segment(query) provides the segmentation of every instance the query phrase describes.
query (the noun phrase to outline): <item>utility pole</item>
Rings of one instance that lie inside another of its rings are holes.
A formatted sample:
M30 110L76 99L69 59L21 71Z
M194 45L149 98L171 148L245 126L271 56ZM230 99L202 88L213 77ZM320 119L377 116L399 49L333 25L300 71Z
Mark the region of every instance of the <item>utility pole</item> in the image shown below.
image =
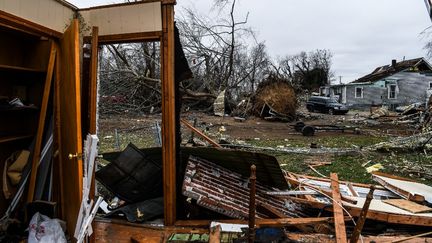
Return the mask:
M342 76L339 76L339 84L342 84L341 79L342 81Z

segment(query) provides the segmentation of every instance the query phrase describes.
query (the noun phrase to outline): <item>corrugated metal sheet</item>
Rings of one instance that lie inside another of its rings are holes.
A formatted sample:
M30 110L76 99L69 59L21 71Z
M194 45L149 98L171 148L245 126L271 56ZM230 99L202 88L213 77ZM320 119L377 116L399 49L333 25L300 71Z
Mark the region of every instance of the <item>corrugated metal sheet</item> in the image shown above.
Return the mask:
M209 209L227 216L240 219L244 219L248 218L249 202L249 197L248 178L236 173L216 164L197 157L191 156L187 165L182 191L184 195L196 200L198 205ZM304 207L287 199L282 199L272 196L266 194L267 190L271 192L272 188L257 182L256 187L256 201L257 207L256 218L267 218L273 215L268 215L268 211L276 211L287 217L296 217L305 216L302 212ZM258 208L267 208L261 210Z
M276 158L272 156L260 153L255 153L251 152L226 149L221 149L206 147L198 147L194 148L182 147L181 150L182 161L178 161L178 172L183 173L181 168L185 168L188 159L190 155L196 156L214 163L241 175L248 178L250 171L250 166L255 164L257 171L257 181L265 185L283 190L288 190L289 186L284 177L284 175ZM140 150L145 154L155 161L160 160L162 155L161 148L146 148ZM115 152L113 153L107 153L103 155L105 160L112 161L118 156L119 152Z

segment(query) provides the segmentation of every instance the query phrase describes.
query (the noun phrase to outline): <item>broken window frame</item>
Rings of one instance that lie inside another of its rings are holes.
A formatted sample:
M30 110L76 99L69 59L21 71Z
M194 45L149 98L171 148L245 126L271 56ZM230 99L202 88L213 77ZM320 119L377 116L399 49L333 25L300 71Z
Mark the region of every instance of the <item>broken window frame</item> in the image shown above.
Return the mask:
M355 98L363 98L363 96L364 90L363 92L363 87L355 87ZM356 91L360 90L360 96L358 96L358 92Z
M397 85L395 84L389 84L388 87L388 99L397 99ZM394 87L394 91L392 91L392 87Z

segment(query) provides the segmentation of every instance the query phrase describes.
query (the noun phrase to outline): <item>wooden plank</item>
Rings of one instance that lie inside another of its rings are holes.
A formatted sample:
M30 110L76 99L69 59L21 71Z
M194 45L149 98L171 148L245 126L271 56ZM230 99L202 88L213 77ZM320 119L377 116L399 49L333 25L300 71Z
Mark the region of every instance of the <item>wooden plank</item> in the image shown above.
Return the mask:
M12 136L0 137L0 143L4 143L18 140L27 139L33 137L33 135L21 135L19 136Z
M322 193L326 195L331 197L332 196L332 192L325 190L313 185L311 185L305 182L300 182L299 180L290 178L286 178L289 182L290 183L295 185L300 186L300 185ZM356 205L357 201L348 197L342 196L342 195L340 196L342 200Z
M329 223L333 222L333 218L325 217L318 218L288 218L266 219L261 219L257 218L255 222L257 227L282 227L287 226L308 225L312 225L316 224ZM208 228L213 220L178 220L175 224L176 227L203 227ZM217 220L217 222L231 224L244 224L246 225L249 221L237 219L227 219L225 220Z
M97 88L98 66L98 48L99 44L98 27L94 26L92 30L91 47L91 54L89 80L90 80L89 85L89 105L88 110L89 114L89 134L97 134ZM95 180L92 179L90 188L89 197L90 200L94 200L95 192L96 188L95 184ZM90 242L95 242L95 236L93 233L90 237ZM95 171L96 165L91 172L92 174L92 178L94 178Z
M206 135L194 127L189 123L186 120L182 119L181 118L181 122L191 130L203 138L208 142L213 145L213 146L218 148L222 148L222 146L217 143L210 138Z
M130 42L151 41L158 41L161 39L162 35L162 31L153 31L155 32L151 32L135 33L125 34L107 35L99 36L99 44L105 44L124 43Z
M175 96L174 63L174 5L162 5L162 18L163 36L161 42L162 56L162 140L162 150L163 172L163 179L164 183L163 187L164 195L164 224L170 226L174 224L176 219L176 148L175 139L176 135L175 104Z
M92 31L91 50L90 70L89 97L89 109L88 107L90 123L89 124L89 134L96 134L97 120L96 122L97 114L97 78L98 68L97 70L98 64L98 27L93 27Z
M432 212L432 208L416 203L415 202L404 199L386 199L388 200L383 200L383 202L394 206L410 212L413 213L423 213Z
M82 179L83 175L82 152L81 117L80 68L80 60L79 55L80 51L79 30L78 20L74 19L64 34L61 44L61 80L59 88L60 122L60 138L59 145L61 153L60 158L62 168L63 192L63 201L60 203L64 212L63 218L67 223L67 229L69 233L74 232L81 201L82 201Z
M364 224L366 220L366 216L369 209L370 204L373 198L374 186L371 186L371 188L368 194L367 195L366 200L360 213L360 215L358 219L352 234L351 233L350 243L357 243L362 231Z
M334 221L336 238L336 242L339 243L347 242L347 239L345 225L344 216L342 208L342 203L337 174L335 173L330 173L332 193L333 205Z
M221 227L220 225L216 225L215 227L210 228L209 243L220 243L221 239Z
M40 159L42 145L42 141L44 133L45 122L47 110L53 76L57 50L54 44L52 42L50 51L49 60L45 82L42 100L38 123L38 127L35 141L35 145L33 153L30 178L28 190L27 201L28 203L33 201L38 166Z
M60 102L60 94L61 70L61 55L59 50L57 53L54 84L54 118L55 116L54 125L54 145L53 168L53 201L60 202L64 202L64 198L63 183L62 174L63 176L60 154L62 154L60 143L61 139L61 126L60 111L61 107ZM64 218L64 208L59 202L59 213L60 218ZM57 49L60 49L56 42Z

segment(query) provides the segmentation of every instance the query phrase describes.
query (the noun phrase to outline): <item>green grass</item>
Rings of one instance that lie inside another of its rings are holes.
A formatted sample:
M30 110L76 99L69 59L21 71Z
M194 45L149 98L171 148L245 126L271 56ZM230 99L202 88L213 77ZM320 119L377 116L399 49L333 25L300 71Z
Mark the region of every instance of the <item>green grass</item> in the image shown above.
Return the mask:
M345 180L360 183L373 183L371 176L366 170L366 168L377 163L381 163L384 168L382 172L399 176L413 179L421 183L427 184L432 186L432 156L417 153L403 154L369 153L370 154L356 155L348 155L332 156L331 159L332 164L316 167L317 171L324 175L329 176L331 172L337 173L340 180ZM292 172L319 177L320 176L310 169L304 161L306 159L312 157L308 155L290 154L276 155L282 169ZM369 161L371 161L364 167L361 165ZM414 171L418 171L420 173L412 172Z
M156 146L156 142L155 138L147 136L149 134L143 134L138 131L133 133L118 133L119 143L119 148L117 148L115 135L114 132L108 132L99 135L100 139L99 146L99 153L111 152L118 151L122 151L131 141L135 145L140 148L148 147L152 147Z
M260 140L247 140L246 142L250 144L255 146L266 147L275 147L279 146L292 147L309 147L311 143L315 143L320 146L324 147L335 148L344 148L363 147L381 142L387 141L389 139L385 137L374 137L362 135L340 136L336 136L332 136L318 137L317 136L309 137L300 136L287 139L282 139L276 140L272 139Z

